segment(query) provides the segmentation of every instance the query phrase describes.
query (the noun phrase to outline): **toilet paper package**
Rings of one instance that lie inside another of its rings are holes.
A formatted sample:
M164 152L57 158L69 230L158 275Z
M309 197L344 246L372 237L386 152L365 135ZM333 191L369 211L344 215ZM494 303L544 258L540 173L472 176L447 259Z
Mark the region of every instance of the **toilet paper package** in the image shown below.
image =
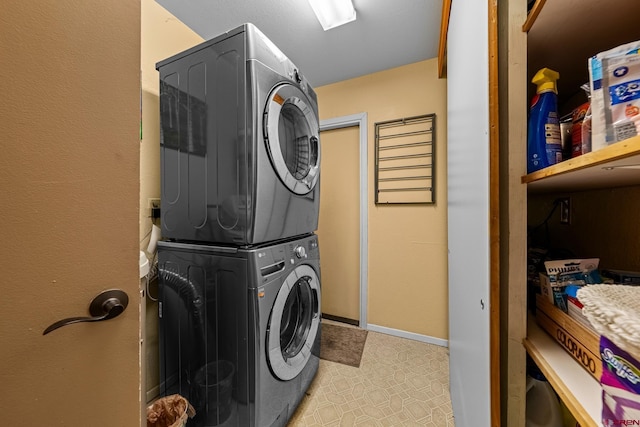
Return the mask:
M628 55L603 60L604 76L604 85L606 89L604 93L605 105L605 124L608 134L612 133L613 143L638 135L640 128L640 55Z
M621 349L604 335L600 339L600 349L603 367L601 381L603 406L602 411L602 422L604 426L623 425L623 422L640 421L640 362L627 352Z
M610 60L631 55L637 55L640 50L640 41L634 41L600 53L588 59L589 82L591 97L591 111L592 115L591 130L591 147L593 152L615 142L613 129L610 125L607 129L606 118L606 111L609 107L608 101L609 97L609 93L605 78L605 67Z

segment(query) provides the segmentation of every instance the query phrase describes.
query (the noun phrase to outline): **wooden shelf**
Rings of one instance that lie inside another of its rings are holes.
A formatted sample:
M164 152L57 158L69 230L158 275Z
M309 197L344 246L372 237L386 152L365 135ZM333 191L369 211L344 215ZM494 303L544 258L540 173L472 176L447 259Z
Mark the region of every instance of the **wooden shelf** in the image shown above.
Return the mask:
M536 0L533 6L529 12L526 20L522 27L523 32L528 32L532 27L544 5L547 0Z
M548 335L538 327L533 317L529 315L528 328L528 336L524 341L524 345L528 353L540 369L561 399L582 427L596 427L600 426L602 406L600 384Z
M507 54L510 67L520 67L524 62L527 71L522 76L526 89L508 87L509 98L518 100L518 107L511 106L510 127L524 126L524 132L514 129L510 136L526 147L526 120L522 119L522 97L529 101L535 94L535 85L531 84L530 79L540 68L547 67L559 72L558 91L559 116L563 116L588 100L579 86L589 81L587 59L598 53L635 40L640 40L640 27L636 24L640 3L636 0L619 0L614 7L609 7L599 0L536 0L524 23L521 14L510 26L510 31L526 31L526 54L520 55L521 46L512 47L518 40L514 37L501 52ZM526 193L571 192L640 185L640 136L638 136L521 177L521 183L526 185ZM541 370L564 403L583 427L601 427L602 400L600 384L551 337L537 325L534 318L529 315L526 336L523 342L525 349ZM527 245L527 234L521 230L520 235L509 238L510 247L521 249ZM521 410L521 395L514 393L509 406L513 413ZM522 155L515 151L508 163L521 167ZM519 281L510 289L516 296L527 290ZM525 269L516 255L508 258L519 269ZM525 212L530 201L524 199ZM510 373L515 375L518 371L514 368ZM515 227L522 225L514 220ZM516 245L517 236L521 241ZM522 195L514 190L516 196Z
M640 185L640 135L626 140L618 142L597 151L573 158L521 177L521 182L528 185L528 191L533 192L558 191L575 191L611 187L618 187L636 185Z
M537 0L529 13L523 29L529 28L527 34L527 79L528 101L535 93L535 85L530 83L531 78L540 68L547 67L559 72L558 89L558 104L560 116L570 113L572 109L587 101L587 97L579 87L589 81L587 59L598 53L635 40L640 40L640 27L637 23L637 17L640 13L640 3L636 0L616 0L614 8L599 0Z

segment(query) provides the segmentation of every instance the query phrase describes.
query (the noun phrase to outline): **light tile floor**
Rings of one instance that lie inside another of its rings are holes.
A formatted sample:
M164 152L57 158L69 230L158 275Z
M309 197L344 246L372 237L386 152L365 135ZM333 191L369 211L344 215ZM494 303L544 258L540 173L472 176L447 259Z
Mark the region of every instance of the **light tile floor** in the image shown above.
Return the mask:
M369 331L360 366L356 368L342 364L321 360L317 375L288 425L290 427L313 426L408 426L455 427L449 394L449 357L447 348Z

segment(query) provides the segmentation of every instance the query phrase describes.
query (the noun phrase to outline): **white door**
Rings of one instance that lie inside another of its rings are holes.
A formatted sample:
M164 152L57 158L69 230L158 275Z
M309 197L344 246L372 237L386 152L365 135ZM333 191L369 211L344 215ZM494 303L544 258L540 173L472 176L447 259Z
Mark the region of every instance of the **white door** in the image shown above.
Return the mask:
M319 226L317 232L319 237L320 255L322 270L322 300L323 314L339 318L360 321L360 245L359 241L360 225L360 210L359 206L360 190L359 178L360 174L359 165L360 146L358 126L321 131L321 141L323 161L321 179Z
M0 173L1 198L0 209L2 292L0 300L0 418L5 426L140 426L140 365L138 247L140 84L140 2L60 1L52 2L5 2L0 17L0 49L2 57L0 119L2 125ZM118 288L129 294L129 305L119 317L101 322L72 324L42 335L50 324L65 318L88 316L89 303L102 290Z
M490 332L489 282L490 278L489 203L489 127L488 18L487 3L473 0L457 0L452 2L447 46L448 124L447 136L448 158L448 205L450 381L451 395L456 427L488 427L490 423Z

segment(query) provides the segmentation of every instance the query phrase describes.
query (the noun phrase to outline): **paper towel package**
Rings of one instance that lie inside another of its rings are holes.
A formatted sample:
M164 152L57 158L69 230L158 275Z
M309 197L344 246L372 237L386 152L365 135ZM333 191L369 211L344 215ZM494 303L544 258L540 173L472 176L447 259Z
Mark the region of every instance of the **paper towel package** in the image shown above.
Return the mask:
M637 55L640 49L640 41L634 41L597 54L588 59L588 69L591 99L592 126L591 131L591 138L592 152L603 148L615 141L613 129L611 126L607 127L606 120L606 116L609 105L608 85L606 79L606 64L608 60L629 55Z
M600 343L600 350L602 358L603 370L601 379L603 407L602 412L602 422L604 426L627 425L632 424L621 424L632 420L640 421L640 363L633 356L621 349L605 336L601 336Z

